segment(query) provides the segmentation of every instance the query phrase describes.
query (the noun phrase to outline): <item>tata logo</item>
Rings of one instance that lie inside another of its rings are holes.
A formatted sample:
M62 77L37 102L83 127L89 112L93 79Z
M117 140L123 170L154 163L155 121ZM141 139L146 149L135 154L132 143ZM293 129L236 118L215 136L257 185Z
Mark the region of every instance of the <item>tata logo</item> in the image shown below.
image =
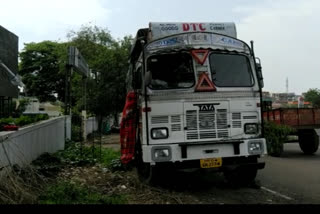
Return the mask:
M215 103L211 104L194 104L194 106L198 106L200 111L204 111L215 112L215 106L220 105L219 103Z

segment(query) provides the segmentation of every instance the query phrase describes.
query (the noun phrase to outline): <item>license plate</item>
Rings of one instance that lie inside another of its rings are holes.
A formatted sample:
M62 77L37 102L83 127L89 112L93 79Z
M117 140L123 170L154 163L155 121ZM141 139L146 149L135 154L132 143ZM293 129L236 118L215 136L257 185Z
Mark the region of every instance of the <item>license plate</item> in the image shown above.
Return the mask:
M204 159L200 160L200 164L201 168L218 168L222 166L222 158L215 158L211 159Z

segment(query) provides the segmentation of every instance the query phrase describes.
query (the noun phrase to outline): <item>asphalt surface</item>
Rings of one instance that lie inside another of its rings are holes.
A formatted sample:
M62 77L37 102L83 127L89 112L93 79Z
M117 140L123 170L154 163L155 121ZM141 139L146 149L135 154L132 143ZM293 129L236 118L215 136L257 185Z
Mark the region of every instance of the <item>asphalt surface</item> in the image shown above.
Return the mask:
M301 151L298 143L291 143L289 144L285 144L284 149L284 154L280 157L276 157L266 156L260 160L266 162L266 167L258 172L257 180L260 182L261 186L281 196L293 199L296 203L303 204L320 204L320 148L317 153L313 155L306 155Z

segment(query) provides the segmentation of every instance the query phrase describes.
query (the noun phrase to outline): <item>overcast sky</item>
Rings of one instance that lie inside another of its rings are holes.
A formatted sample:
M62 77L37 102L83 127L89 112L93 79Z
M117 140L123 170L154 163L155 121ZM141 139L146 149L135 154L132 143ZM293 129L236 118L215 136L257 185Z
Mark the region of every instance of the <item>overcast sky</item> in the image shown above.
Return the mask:
M0 25L19 36L19 50L23 48L23 43L40 42L45 40L66 41L66 34L71 30L78 30L81 25L91 23L100 27L108 28L113 38L122 38L126 35L135 35L137 29L147 27L150 21L163 22L235 22L237 26L238 38L248 43L253 39L255 43L256 56L261 58L265 80L265 90L276 93L286 92L286 79L289 78L289 92L300 94L311 88L320 88L320 0L254 0L165 0L0 0Z

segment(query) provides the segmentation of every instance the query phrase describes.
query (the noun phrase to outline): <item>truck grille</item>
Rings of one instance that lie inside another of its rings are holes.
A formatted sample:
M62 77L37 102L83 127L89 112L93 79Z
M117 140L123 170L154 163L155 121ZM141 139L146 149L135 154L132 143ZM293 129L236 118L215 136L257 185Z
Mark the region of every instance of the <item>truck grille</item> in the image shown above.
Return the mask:
M217 112L206 111L192 110L186 111L186 121L187 125L186 136L187 140L212 139L225 138L229 138L228 119L227 109L217 109Z
M233 113L232 116L232 128L242 128L242 126L241 113Z
M178 132L182 131L182 123L181 116L179 115L173 115L171 116L152 116L151 119L151 125L154 127L162 126L164 127L168 126L170 127L171 125L171 131L174 132ZM170 123L169 121L170 118Z

